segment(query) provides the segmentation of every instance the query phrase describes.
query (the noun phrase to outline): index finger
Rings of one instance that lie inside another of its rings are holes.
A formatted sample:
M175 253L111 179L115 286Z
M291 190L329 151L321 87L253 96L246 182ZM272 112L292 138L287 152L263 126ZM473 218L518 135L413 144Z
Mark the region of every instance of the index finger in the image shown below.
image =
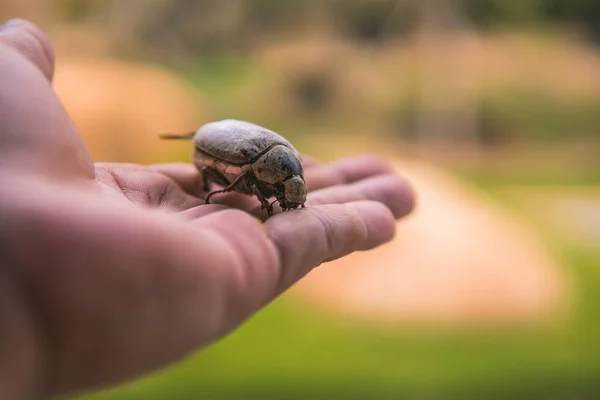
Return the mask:
M297 210L294 212L278 214L265 223L269 236L279 253L281 262L279 278L275 296L285 290L311 270L322 263L336 259L355 251L372 249L392 239L395 234L395 217L385 205L372 201L358 201L339 205L330 204Z

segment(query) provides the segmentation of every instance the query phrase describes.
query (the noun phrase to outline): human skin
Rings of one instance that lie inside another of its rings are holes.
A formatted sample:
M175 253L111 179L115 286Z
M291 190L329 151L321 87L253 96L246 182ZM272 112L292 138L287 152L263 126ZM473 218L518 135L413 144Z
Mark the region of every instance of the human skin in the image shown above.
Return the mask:
M41 398L90 390L120 383L171 365L235 329L255 312L269 303L316 266L355 251L371 249L393 238L396 220L412 211L414 200L410 186L378 158L363 156L322 164L306 156L306 181L309 192L306 208L280 213L266 220L257 199L237 194L218 195L212 199L220 204L204 205L198 173L190 164L139 165L94 163L51 85L55 60L50 44L41 30L24 20L12 20L0 26L0 392L9 399Z

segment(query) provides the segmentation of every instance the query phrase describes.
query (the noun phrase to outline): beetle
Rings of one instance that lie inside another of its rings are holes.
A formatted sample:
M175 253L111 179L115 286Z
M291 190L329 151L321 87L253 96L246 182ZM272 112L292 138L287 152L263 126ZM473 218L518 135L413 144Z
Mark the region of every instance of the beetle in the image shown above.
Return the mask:
M278 201L283 211L305 207L306 195L306 188L301 157L291 143L277 133L265 128L245 121L227 119L205 124L195 132L180 134L165 133L159 136L164 139L188 139L193 141L195 147L192 158L193 163L202 174L203 190L208 193L204 202L210 205L210 198L215 194L233 191L248 195L255 195L261 203L261 210L266 209L269 216L273 216L273 204ZM209 192L211 183L215 183L225 188ZM271 197L275 197L272 203L267 202Z

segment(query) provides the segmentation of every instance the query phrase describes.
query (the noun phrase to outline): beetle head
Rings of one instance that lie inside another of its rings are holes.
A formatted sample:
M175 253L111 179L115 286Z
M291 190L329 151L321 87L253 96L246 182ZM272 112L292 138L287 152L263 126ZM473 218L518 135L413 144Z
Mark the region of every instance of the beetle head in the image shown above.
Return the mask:
M306 198L306 187L304 181L300 175L295 175L288 178L278 185L278 192L277 197L281 205L282 209L294 209L304 205Z

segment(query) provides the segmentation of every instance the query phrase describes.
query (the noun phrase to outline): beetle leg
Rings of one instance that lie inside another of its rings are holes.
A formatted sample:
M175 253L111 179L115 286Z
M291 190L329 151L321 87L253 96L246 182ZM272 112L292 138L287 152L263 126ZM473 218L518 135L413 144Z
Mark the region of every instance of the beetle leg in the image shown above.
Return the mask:
M232 191L235 187L236 186L246 178L247 173L243 173L237 177L230 185L225 188L221 190L214 191L208 194L205 200L205 204L210 204L209 200L212 195L220 193L224 193Z
M210 188L210 182L207 175L208 175L208 168L203 166L202 171L203 191L205 192L209 192Z
M202 167L202 192L203 190L207 194L210 189L210 182L208 179L208 168L204 167Z
M277 196L275 201L273 202L274 204L277 200L278 201L282 210L283 211L287 211L288 209L286 206L287 202L285 201L285 197L282 192L278 192L276 196Z
M272 204L269 204L268 202L262 193L255 184L252 184L251 187L252 190L257 197L261 203L261 210L266 209L269 216L273 216L273 211Z

